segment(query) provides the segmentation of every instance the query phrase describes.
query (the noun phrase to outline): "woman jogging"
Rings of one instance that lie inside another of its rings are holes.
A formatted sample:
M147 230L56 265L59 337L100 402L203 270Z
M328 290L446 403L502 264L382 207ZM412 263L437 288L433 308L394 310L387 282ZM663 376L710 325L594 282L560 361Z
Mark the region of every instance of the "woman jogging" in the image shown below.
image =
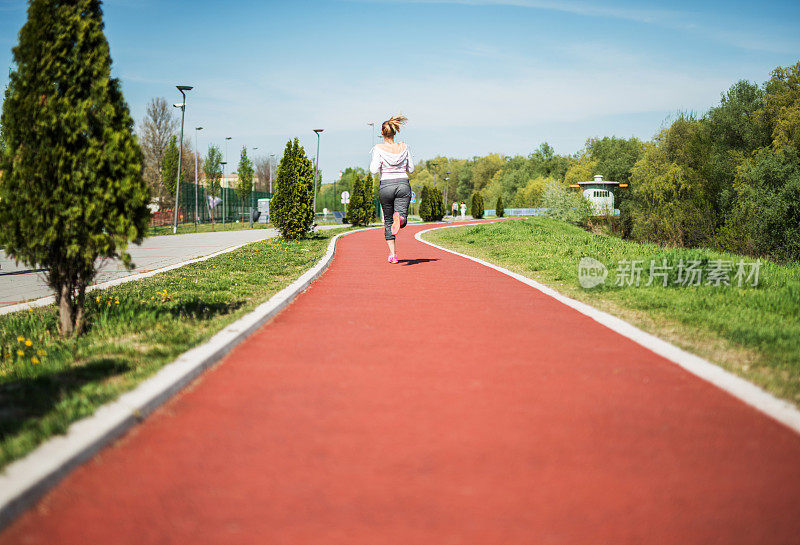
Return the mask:
M407 175L415 170L410 151L404 142L395 142L394 138L408 118L401 115L397 115L384 122L382 126L382 133L385 143L374 146L371 151L372 155L370 166L370 171L374 174L380 173L379 199L383 213L385 226L385 237L389 250L388 262L393 263L398 263L395 239L400 229L406 225L411 194L411 189Z

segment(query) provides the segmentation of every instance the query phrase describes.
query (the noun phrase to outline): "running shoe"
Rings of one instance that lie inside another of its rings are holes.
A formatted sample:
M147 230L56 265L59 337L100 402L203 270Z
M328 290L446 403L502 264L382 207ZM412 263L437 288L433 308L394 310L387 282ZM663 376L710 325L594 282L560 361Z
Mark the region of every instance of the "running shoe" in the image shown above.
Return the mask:
M393 215L393 220L391 228L391 231L392 235L396 235L399 231L401 227L401 217L399 213L395 212Z
M398 259L396 255L391 255L388 260L389 262L394 264L398 263Z

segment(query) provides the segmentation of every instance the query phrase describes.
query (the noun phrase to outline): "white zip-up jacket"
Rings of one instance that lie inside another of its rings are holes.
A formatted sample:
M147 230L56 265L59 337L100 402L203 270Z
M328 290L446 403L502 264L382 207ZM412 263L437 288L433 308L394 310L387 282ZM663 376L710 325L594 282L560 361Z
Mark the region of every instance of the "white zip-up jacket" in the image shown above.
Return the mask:
M399 153L391 153L383 149L376 145L371 150L372 157L370 165L370 171L374 174L380 173L380 177L381 181L385 181L408 178L408 174L414 172L414 166L411 154L407 146Z

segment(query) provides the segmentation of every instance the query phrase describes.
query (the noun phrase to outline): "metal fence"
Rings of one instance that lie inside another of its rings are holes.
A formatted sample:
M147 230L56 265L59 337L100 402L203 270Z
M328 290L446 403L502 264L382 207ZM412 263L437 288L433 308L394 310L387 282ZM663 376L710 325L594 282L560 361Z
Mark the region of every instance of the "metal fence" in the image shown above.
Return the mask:
M233 222L240 221L249 222L249 217L251 206L256 208L258 199L271 198L271 193L264 191L253 191L251 196L243 201L233 188L222 188L217 197L217 203L213 208L214 222ZM179 221L183 223L204 223L211 222L212 216L212 209L210 196L205 186L182 182L180 192Z
M543 215L550 209L546 208L504 208L504 216L534 216ZM483 212L486 216L495 215L497 210L493 209L487 209ZM615 208L611 214L612 215L620 215L620 210Z

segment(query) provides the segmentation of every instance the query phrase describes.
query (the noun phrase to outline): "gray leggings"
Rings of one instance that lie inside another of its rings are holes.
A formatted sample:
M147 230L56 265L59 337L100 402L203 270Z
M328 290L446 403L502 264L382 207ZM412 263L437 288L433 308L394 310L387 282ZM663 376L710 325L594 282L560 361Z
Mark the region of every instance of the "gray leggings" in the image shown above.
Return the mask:
M406 225L408 213L408 209L411 197L411 188L408 179L400 179L396 180L382 181L379 187L379 198L384 217L385 235L385 240L394 240L396 236L391 233L391 227L393 219L393 213L398 212L401 217L401 228Z

